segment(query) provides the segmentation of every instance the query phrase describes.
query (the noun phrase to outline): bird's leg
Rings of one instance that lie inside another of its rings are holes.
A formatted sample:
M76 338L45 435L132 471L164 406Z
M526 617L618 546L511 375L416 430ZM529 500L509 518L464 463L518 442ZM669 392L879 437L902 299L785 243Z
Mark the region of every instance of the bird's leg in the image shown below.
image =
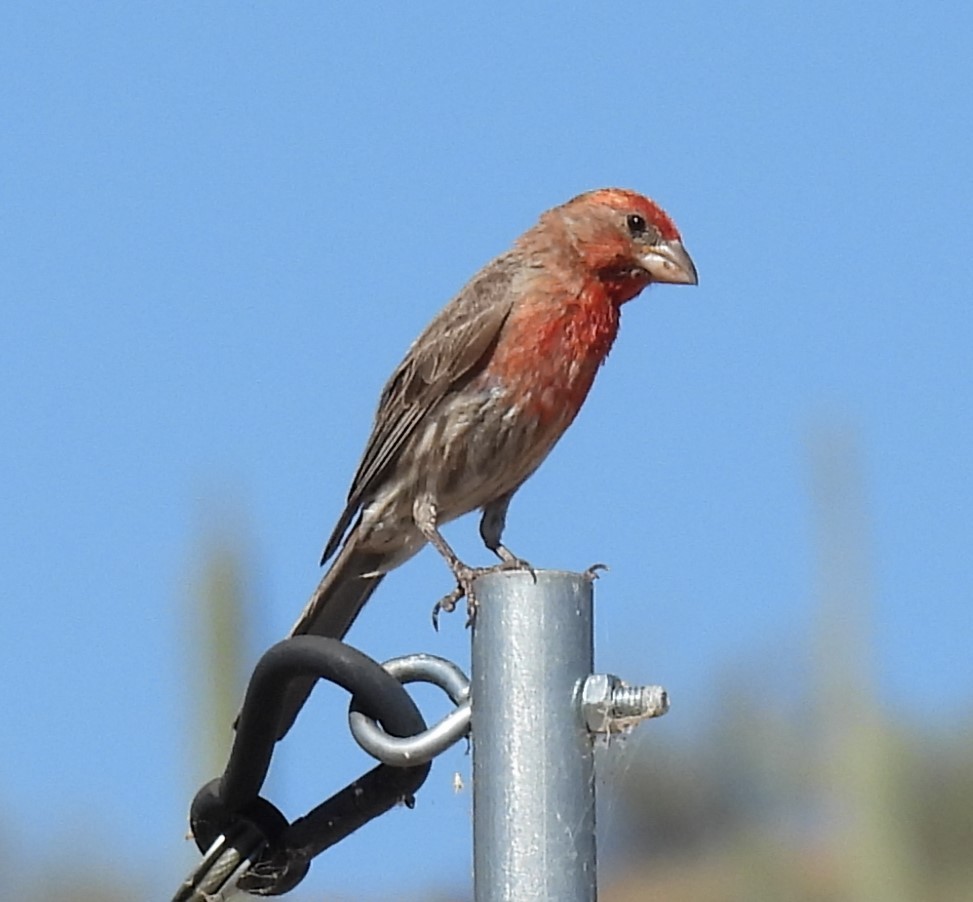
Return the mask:
M530 563L514 555L501 541L502 533L505 527L506 514L513 494L513 491L492 501L483 507L479 528L480 534L487 548L496 554L502 562L500 568L506 570L516 570L521 569L529 571L536 583L536 575L534 569Z
M529 563L513 554L501 541L502 533L505 527L506 515L513 493L509 493L489 503L483 507L479 530L486 547L499 557L503 563L503 569L533 569Z
M427 496L420 496L415 502L413 508L413 519L422 535L440 554L446 561L457 581L456 588L437 602L433 609L432 617L434 628L438 630L438 619L440 611L452 612L457 602L465 596L467 599L468 623L471 623L475 615L475 595L472 584L478 574L477 570L464 563L458 556L442 535L438 528L438 512L435 502Z
M498 532L495 551L501 558L501 563L493 567L471 567L461 560L439 531L437 522L438 514L435 502L427 496L421 496L413 505L413 517L417 527L423 536L440 554L446 561L457 581L456 588L435 604L433 611L433 625L438 630L438 618L440 611L452 612L460 599L465 597L467 601L467 626L473 625L477 604L473 583L479 576L499 570L529 568L529 564L515 557L499 543ZM499 511L499 524L502 531L503 517L509 498Z

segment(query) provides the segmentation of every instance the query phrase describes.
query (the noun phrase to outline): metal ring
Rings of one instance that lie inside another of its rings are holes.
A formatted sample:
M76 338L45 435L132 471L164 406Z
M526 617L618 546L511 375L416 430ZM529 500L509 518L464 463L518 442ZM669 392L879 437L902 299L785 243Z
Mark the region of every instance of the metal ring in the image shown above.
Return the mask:
M429 682L444 690L457 707L428 729L411 737L401 738L390 736L374 720L355 710L349 710L349 727L354 738L364 750L381 762L394 766L412 766L428 762L467 734L470 726L471 710L469 699L470 681L459 667L448 659L426 654L412 654L384 662L382 666L401 683Z

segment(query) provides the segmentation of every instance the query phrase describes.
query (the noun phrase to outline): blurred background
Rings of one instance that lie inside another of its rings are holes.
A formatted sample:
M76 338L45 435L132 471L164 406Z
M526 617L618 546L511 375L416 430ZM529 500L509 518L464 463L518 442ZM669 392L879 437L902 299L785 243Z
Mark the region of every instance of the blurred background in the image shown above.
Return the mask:
M579 420L512 506L505 538L536 566L581 570L598 560L612 567L597 583L598 666L634 682L663 682L674 699L669 716L599 750L600 888L611 900L965 900L973 897L973 638L970 510L973 506L971 133L973 8L949 1L922 10L880 3L481 4L141 3L5 3L0 10L0 544L4 653L0 659L0 897L29 901L167 899L199 855L186 837L188 804L200 784L222 770L241 687L261 651L286 633L318 578L317 557L340 509L383 382L428 318L477 270L549 207L593 186L624 185L654 196L674 217L701 272L698 289L656 287L625 308L621 336ZM318 859L294 899L470 899L470 759L460 746L438 759L413 811L398 808ZM468 636L458 616L431 631L429 608L452 585L444 564L427 550L384 583L349 638L377 659L426 650L468 665ZM267 794L294 818L371 766L346 734L342 693L319 691L275 759ZM446 530L463 556L486 563L472 517ZM446 710L440 697L418 693L428 719Z

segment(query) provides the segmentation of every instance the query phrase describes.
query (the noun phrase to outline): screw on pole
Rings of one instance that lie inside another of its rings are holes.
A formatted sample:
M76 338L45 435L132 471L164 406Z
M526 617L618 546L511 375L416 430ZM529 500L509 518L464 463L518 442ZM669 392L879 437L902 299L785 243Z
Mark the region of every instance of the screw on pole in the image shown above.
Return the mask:
M632 728L643 720L660 716L668 712L669 706L668 692L660 686L630 686L613 674L591 674L584 682L581 693L582 711L587 729L593 733L612 733L623 732Z
M483 576L475 583L479 602L472 643L474 895L476 902L522 902L545 899L567 902L590 902L595 899L594 770L592 741L574 700L593 664L591 580L577 574L540 571L531 573L502 573Z
M669 702L661 687L629 687L611 675L593 675L592 575L553 571L513 572L487 574L476 581L478 608L473 634L471 691L473 754L474 902L535 902L541 900L592 902L596 899L595 801L593 744L596 733L618 732L647 717L665 713Z

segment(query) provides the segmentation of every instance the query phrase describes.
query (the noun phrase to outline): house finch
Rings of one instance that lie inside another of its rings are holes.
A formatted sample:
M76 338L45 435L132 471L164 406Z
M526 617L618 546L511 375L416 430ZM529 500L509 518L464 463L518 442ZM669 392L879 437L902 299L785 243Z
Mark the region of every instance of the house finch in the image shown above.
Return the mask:
M696 270L670 217L652 201L632 191L610 188L585 193L549 211L506 252L485 266L436 316L411 347L383 390L370 437L350 488L347 504L324 550L322 564L341 548L290 634L308 633L342 638L385 574L411 557L428 541L446 558L458 585L448 600L472 596L472 582L479 571L462 563L438 530L441 525L475 509L483 509L479 534L504 567L529 567L500 543L510 498L541 463L578 413L617 334L621 305L637 296L650 282L697 284Z

